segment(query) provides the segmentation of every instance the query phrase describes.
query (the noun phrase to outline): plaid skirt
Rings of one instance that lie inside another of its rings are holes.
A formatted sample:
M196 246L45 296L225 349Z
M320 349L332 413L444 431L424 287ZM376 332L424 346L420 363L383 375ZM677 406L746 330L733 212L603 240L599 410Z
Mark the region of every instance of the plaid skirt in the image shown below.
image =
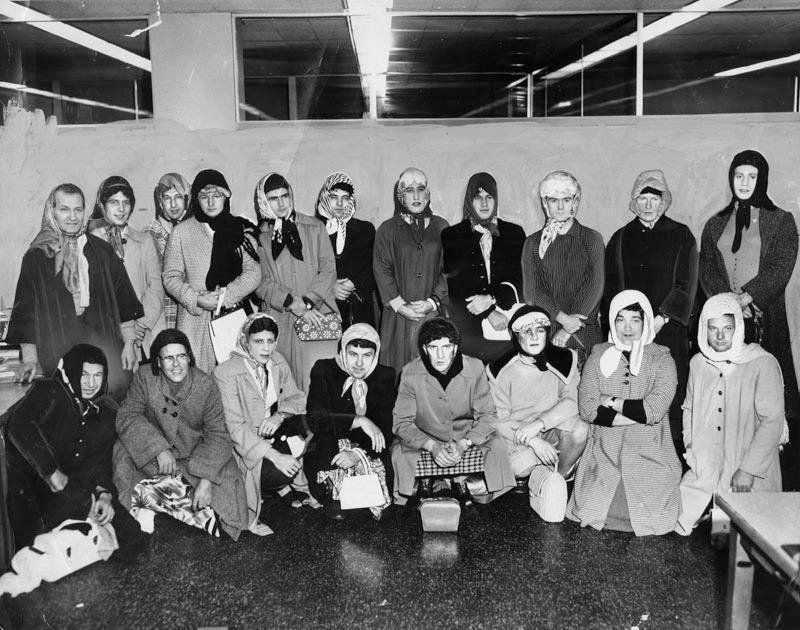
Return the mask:
M474 445L465 450L461 460L458 464L448 467L441 467L434 460L432 455L427 451L423 451L418 458L415 473L416 477L446 476L461 475L483 472L484 468L484 452L478 447Z

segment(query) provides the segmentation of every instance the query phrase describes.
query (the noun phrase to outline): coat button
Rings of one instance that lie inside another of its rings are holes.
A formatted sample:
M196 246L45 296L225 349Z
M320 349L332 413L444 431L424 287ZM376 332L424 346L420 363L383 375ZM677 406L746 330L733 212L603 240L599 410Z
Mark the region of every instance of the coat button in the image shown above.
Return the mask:
M717 428L718 431L721 431L721 427L719 425Z
M167 411L168 411L166 407L165 407L163 408L162 409L162 413L167 413Z
M422 276L422 274L421 273L417 273L416 276L417 278L421 278Z
M631 375L627 372L625 373L624 374L625 377L629 377Z
M718 392L719 395L722 395L723 393L720 389Z
M176 412L174 412L170 415L173 417L177 417L178 415L178 413Z
M628 385L629 383L629 381L627 380L625 380L621 382L625 385Z
M718 408L718 412L722 412L722 408Z

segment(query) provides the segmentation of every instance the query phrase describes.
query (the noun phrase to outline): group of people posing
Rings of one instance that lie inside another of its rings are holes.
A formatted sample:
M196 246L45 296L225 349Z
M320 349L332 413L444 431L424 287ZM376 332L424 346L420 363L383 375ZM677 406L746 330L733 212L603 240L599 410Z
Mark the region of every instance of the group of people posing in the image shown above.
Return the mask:
M23 258L7 340L22 347L21 379L38 378L24 399L7 412L8 503L18 547L69 517L113 523L122 547L140 547L158 511L215 534L272 533L260 516L263 494L273 491L295 507L310 506L340 520L342 482L350 473L378 475L384 500L369 507L374 517L446 482L455 497L485 503L509 491L544 467L575 481L566 516L585 525L651 534L690 533L716 492L781 490L779 444L786 439L786 416L797 431L800 403L791 353L785 294L799 248L795 220L767 196L768 164L756 150L736 154L728 172L732 201L705 224L700 249L688 227L665 216L672 199L663 171L643 171L634 182L629 209L636 216L604 245L601 234L577 221L582 191L576 178L563 170L549 173L536 190L547 222L527 239L521 226L500 219L497 183L489 173L476 173L467 182L461 222L452 226L431 210L428 178L415 167L404 170L394 188L394 214L378 227L356 217L356 190L349 175L336 171L321 186L314 217L295 211L292 187L282 175L270 172L259 181L254 194L258 225L230 212L230 188L221 172L202 170L190 184L176 172L163 175L154 190L155 219L141 232L128 224L136 200L130 184L119 175L104 180L91 213L79 187L58 185L47 198L40 232ZM234 351L218 365L209 323L241 308L247 314ZM301 335L301 329L324 331L332 313L341 323L342 335ZM698 280L706 300L697 319Z

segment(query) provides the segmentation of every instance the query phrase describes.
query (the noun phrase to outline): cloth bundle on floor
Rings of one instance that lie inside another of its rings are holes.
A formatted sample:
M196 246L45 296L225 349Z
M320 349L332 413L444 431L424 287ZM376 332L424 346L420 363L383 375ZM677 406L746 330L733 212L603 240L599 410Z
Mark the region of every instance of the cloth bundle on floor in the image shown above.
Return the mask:
M154 513L159 512L167 514L173 518L204 531L215 537L220 537L220 528L218 516L210 506L194 512L191 507L194 489L188 481L181 476L162 475L153 478L145 479L136 484L132 492L131 513L141 525L144 532L152 533Z

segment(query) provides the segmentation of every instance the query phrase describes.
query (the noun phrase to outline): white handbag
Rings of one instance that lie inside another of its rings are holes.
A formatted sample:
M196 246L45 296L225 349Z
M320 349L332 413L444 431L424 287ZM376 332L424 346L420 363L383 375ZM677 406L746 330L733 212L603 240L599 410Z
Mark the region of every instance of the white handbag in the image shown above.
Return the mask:
M230 353L235 349L240 330L247 318L247 314L242 307L215 319L212 319L209 323L209 331L216 359L218 363L224 362L230 357Z
M342 510L378 507L384 505L385 501L379 478L372 470L369 460L361 449L352 449L361 459L366 474L360 475L353 473L343 478L340 490L340 502ZM348 470L348 474L354 471L355 467Z
M500 330L496 330L486 317L481 322L483 337L488 340L499 341L510 341L510 334L507 328ZM496 306L495 311L503 315L509 320L518 309L525 305L520 302L516 287L511 282L503 282L502 284L510 286L514 292L515 298L515 303L508 309L504 310Z
M559 522L564 521L567 501L567 486L564 477L557 470L555 465L552 470L547 465L537 465L532 471L528 483L531 508L546 522Z

